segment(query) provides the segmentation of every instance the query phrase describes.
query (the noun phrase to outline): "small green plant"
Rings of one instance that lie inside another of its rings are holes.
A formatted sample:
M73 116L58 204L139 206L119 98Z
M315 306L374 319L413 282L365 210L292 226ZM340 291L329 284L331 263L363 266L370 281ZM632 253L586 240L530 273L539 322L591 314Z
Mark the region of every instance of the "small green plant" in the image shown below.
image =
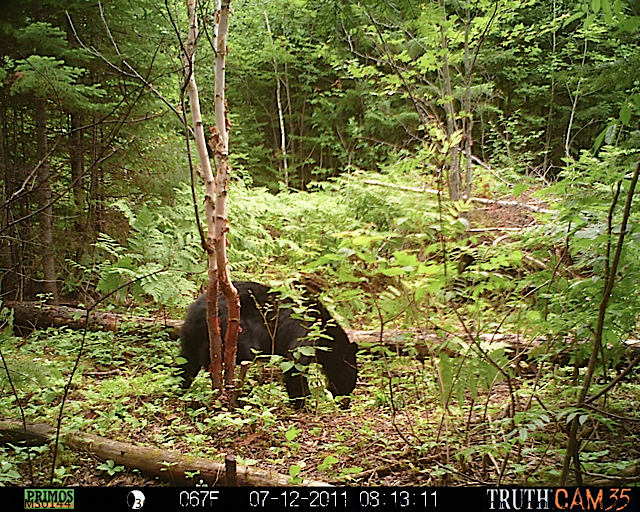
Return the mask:
M16 484L21 480L21 475L17 469L16 465L8 460L2 460L0 463L0 486L4 486L7 484ZM5 451L3 448L0 452L6 457Z
M302 430L298 428L293 425L291 425L288 430L284 434L286 441L285 443L290 450L292 454L296 454L300 446L300 443L294 440L301 434Z
M60 486L64 486L66 481L73 476L72 469L75 468L64 467L66 466L61 466L54 469L53 483ZM121 466L117 466L120 468Z
M126 467L121 465L117 465L113 460L108 460L103 463L97 466L97 469L106 472L109 476L113 476L118 473L126 471Z
M287 481L291 485L300 485L303 481L303 479L299 476L298 476L302 470L301 466L297 464L295 464L290 466L289 470L289 474L291 478Z
M339 460L339 459L332 455L327 455L324 459L322 463L318 465L318 470L321 471L325 471L331 473L333 472L333 466L340 461Z

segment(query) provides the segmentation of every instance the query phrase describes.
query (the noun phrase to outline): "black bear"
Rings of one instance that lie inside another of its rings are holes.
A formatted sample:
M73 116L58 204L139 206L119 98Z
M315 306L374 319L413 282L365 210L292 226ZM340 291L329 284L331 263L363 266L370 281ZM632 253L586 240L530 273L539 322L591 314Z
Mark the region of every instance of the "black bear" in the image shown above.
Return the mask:
M345 333L319 301L307 298L304 302L306 321L292 317L293 302L281 299L279 293L270 293L267 286L251 282L233 282L241 299L241 330L238 340L237 362L254 360L256 353L277 354L306 366L313 361L314 357L297 353L295 349L302 346L316 346L315 360L322 366L329 382L328 388L334 396L349 395L355 387L357 376L356 357L357 345L349 341ZM202 294L190 307L180 334L182 342L181 355L188 361L182 366L183 388L188 388L201 367L209 368L209 345L206 321L206 294ZM289 398L300 399L309 394L306 377L293 368L283 375ZM226 330L227 308L225 298L221 295L219 299L219 312L223 339ZM321 336L309 336L310 324L319 325ZM300 400L295 405L301 405Z

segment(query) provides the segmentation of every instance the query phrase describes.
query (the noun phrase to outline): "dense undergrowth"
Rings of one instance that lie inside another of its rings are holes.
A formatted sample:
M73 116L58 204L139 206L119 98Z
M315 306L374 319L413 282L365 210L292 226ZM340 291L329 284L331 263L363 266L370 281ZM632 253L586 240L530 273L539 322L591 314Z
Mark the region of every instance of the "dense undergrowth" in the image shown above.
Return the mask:
M89 333L63 412L63 427L217 458L232 445L240 461L291 475L291 484L310 479L361 485L531 485L558 484L573 422L578 422L580 474L573 473L573 483L637 483L640 385L636 368L597 400L575 407L588 375L585 365L596 346L598 358L593 377L586 385L589 397L606 387L635 355L639 276L637 211L631 209L626 229L621 229L625 196L633 187L626 155L604 150L599 159L587 154L567 169L562 181L544 195L551 213L539 214L515 206L439 203L437 197L393 187L424 183L424 177L406 174L407 164L377 176L355 173L307 192L273 194L237 183L231 189L230 261L233 277L292 286L310 276L323 284L323 302L359 343L360 378L349 410L343 411L322 391L322 375L312 366L316 387L304 411L294 413L278 380L278 364L253 365L239 409L228 412L212 395L204 374L181 396L173 370L179 347L165 333L126 328L117 333ZM132 227L125 243L103 236L96 246L103 259L95 268L84 268L81 279L105 293L134 281L109 298L109 304L154 309L162 303L179 317L204 283L205 274L188 190L178 189L173 205L136 208L123 202L116 203ZM15 396L3 371L0 416L19 419L21 407L27 420L55 424L83 334L60 329L33 332L25 340L11 336L11 316L7 313L1 349L16 390ZM100 464L65 450L53 483L78 483L78 467L93 466L107 478L120 478L127 470L107 462ZM2 446L4 462L0 467L0 484L13 485L28 482L26 447ZM35 482L44 483L50 447L32 449L36 461ZM534 191L520 185L520 201L541 204ZM598 312L608 292L604 324L598 324ZM500 189L494 184L485 188L486 196L499 196ZM365 184L365 179L378 179L389 186ZM600 331L602 344L593 343Z

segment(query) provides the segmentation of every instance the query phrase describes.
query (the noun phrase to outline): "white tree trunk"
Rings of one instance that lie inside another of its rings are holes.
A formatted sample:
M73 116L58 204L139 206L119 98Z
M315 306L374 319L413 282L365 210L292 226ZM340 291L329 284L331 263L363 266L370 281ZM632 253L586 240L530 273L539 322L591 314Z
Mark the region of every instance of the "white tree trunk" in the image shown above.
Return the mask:
M274 71L276 79L276 96L278 113L280 130L280 138L281 152L283 160L283 171L285 183L285 188L289 188L289 181L288 164L286 146L286 133L283 112L281 95L281 80L278 71L278 66L277 61L274 57L273 61ZM267 30L272 48L274 47L272 34L267 11L265 9L264 13Z
M225 74L230 6L230 0L222 0L219 10L216 15L217 25L215 76L215 109L216 125L213 135L213 142L216 165L215 239L215 253L217 261L217 276L218 282L225 296L228 308L227 325L224 343L224 374L226 394L232 406L235 386L235 363L237 347L237 341L240 328L240 298L231 281L226 250L228 226L226 204L230 172L228 144L228 124L226 114L225 85Z
M216 183L209 160L200 107L199 95L195 77L195 53L198 36L198 25L196 11L196 0L186 0L189 20L189 31L185 48L186 52L183 64L192 117L193 128L200 165L205 187L205 213L207 225L207 233L206 246L208 255L209 283L207 290L207 315L209 330L212 380L214 389L222 389L222 344L218 318L217 291L217 260L215 250L215 209Z

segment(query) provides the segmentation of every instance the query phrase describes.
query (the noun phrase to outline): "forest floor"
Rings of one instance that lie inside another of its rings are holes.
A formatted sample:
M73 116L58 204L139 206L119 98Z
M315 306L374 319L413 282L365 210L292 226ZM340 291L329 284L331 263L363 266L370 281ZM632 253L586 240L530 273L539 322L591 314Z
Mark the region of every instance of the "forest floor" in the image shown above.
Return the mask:
M347 410L323 394L321 384L302 410L291 408L275 367L263 364L253 364L238 409L232 414L211 396L209 377L202 372L186 394L178 393L176 380L161 365L171 366L178 351L177 342L129 332L104 339L98 333L83 361L81 381L74 379L63 424L76 423L76 429L124 442L163 449L221 462L228 453L236 454L239 464L284 475L298 475L290 484L318 481L336 485L382 486L553 485L561 467L567 439L566 420L559 413L575 402L575 388L554 385L556 377L566 383L574 379L569 368L547 365L539 378L533 371L515 371L509 382L498 379L486 387L463 381L443 409L441 369L434 359L381 351L377 333L358 332L360 376ZM605 407L591 409L590 426L580 443L586 485L612 485L622 476L628 486L640 483L640 375L638 368L609 393ZM93 455L64 450L61 463L67 470L62 480L66 486L148 486L169 484L123 467L107 472ZM59 340L53 342L51 333L29 339L23 350L69 365L79 340L56 330ZM532 221L526 213L512 209L491 207L475 212L473 220L484 226L523 226ZM50 453L44 453L34 460L36 475L49 475ZM24 485L29 485L25 464L20 465ZM384 346L399 335L387 332ZM52 412L41 419L52 425ZM415 332L407 338L416 342ZM33 391L33 401L41 395Z
M311 398L302 410L296 411L288 404L276 369L258 364L250 373L249 384L259 384L255 389L270 394L269 405L257 405L251 390L234 415L201 397L210 385L207 375L201 374L188 394L163 397L164 406L156 410L151 421L144 422L143 402L148 399L131 389L130 400L140 402L131 415L140 414L141 424L118 422L98 433L102 436L138 445L150 446L223 462L226 453L236 454L239 463L287 476L293 466L300 467L299 479L337 485L378 486L460 486L499 485L498 475L503 472L502 485L547 485L553 483L538 480L542 468L559 468L562 464L562 452L550 447L552 440L562 447L567 438L560 425L553 419L520 446L516 445L508 453L506 462L501 439L491 425L508 422L512 394L504 381L492 387L488 393L479 390L475 398L467 391L464 401L478 406L458 407L453 399L449 411L443 415L437 390L417 386L410 390L399 387L381 389L381 380L365 370L355 391L349 409L341 409L330 397ZM102 463L90 454L64 451L62 464L70 469L65 486L149 486L169 484L123 467L111 475L97 467ZM640 452L626 441L640 438L640 424L631 399L628 410L607 411L613 417L625 416L632 419L620 422L620 428L609 430L597 425L589 440L611 447L606 454L585 446L584 460L613 463L640 459ZM407 375L421 376L425 372L431 372L429 361L421 362L402 358L402 365L383 370L402 376L402 383L410 383ZM521 389L531 384L536 376L528 375L511 384ZM590 475L591 482L607 485L607 475ZM100 420L98 411L84 411L88 419ZM523 411L527 400L516 398L516 410ZM75 390L71 399L81 399L81 390ZM637 390L639 374L630 376ZM51 460L44 455L40 460L44 467ZM620 395L613 402L624 405ZM300 480L291 480L292 485L300 485Z

